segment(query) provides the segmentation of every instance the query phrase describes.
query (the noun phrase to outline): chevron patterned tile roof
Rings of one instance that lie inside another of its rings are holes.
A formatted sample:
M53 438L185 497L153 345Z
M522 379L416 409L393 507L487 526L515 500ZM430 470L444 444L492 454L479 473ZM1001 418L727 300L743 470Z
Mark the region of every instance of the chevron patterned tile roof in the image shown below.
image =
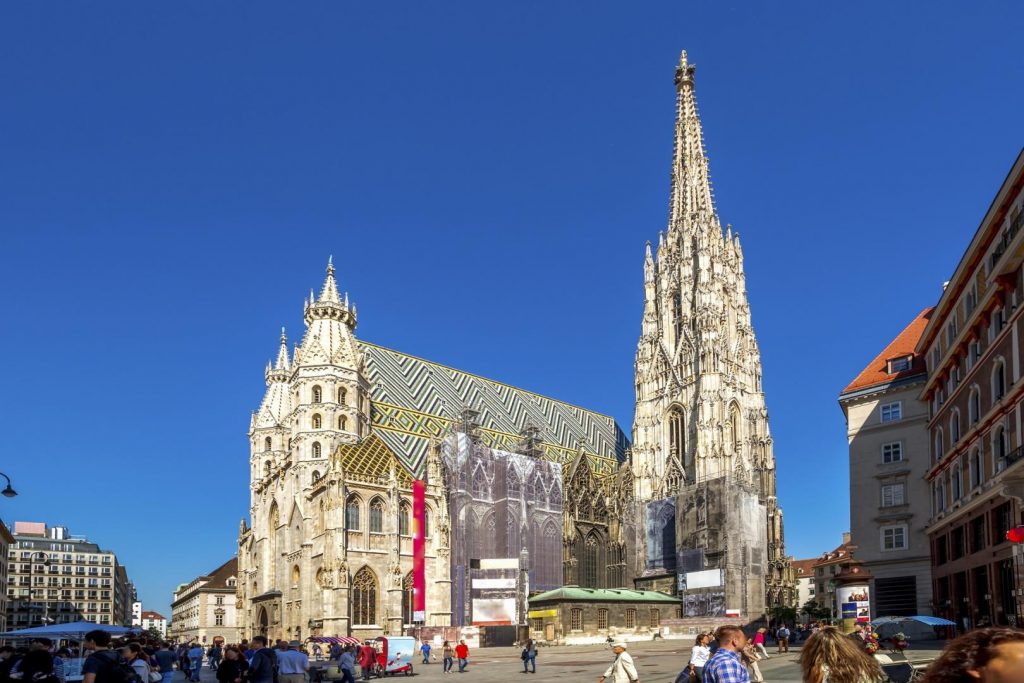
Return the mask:
M511 451L521 440L521 431L529 425L537 428L544 458L563 463L569 462L581 447L599 477L613 474L625 457L628 439L612 417L383 347L361 341L360 346L366 361L365 373L370 385L372 428L412 473L422 474L425 456L431 438L444 437L465 407L476 411L480 437L487 446Z

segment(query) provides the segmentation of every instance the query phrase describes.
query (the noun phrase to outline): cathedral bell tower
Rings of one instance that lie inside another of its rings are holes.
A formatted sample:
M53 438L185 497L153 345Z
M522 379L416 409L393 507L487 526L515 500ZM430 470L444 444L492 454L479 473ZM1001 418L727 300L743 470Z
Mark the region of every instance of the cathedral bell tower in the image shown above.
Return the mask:
M632 448L637 498L641 501L663 501L676 509L675 546L691 565L678 571L724 570L723 598L727 604L743 608L744 616L755 619L764 611L768 562L782 552L781 515L775 497L775 464L761 379L761 361L745 289L744 259L738 233L722 228L715 207L694 88L695 69L683 51L675 73L676 115L668 223L654 251L648 242L644 256L644 310L635 359L636 401ZM669 558L658 567L675 566L676 558Z

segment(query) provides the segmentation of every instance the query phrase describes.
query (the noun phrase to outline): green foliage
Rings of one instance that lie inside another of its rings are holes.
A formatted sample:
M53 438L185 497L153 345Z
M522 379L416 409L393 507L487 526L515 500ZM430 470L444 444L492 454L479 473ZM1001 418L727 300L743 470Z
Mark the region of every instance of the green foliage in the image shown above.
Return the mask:
M774 606L769 609L769 616L771 616L773 620L788 623L794 623L797 619L797 609L793 606Z
M825 619L831 617L831 610L828 609L821 606L811 597L800 609L800 613L807 615L811 619Z
M151 627L147 629L147 633L149 637L155 640L164 640L164 635L155 627Z

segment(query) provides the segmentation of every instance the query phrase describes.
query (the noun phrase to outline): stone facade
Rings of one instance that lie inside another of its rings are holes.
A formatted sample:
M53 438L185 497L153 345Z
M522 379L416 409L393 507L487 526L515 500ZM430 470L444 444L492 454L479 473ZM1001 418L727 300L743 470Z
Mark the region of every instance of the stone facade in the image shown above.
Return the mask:
M178 642L198 642L211 645L214 641L229 643L240 643L240 632L236 609L236 594L238 581L237 560L233 558L208 574L197 577L188 583L178 587L173 596L171 605L172 617L168 637ZM144 624L148 619L150 624L160 615L153 612L142 612L141 619Z
M678 550L699 553L691 569L721 568L725 570L725 603L749 618L758 618L768 605L791 605L795 586L784 546L782 514L776 500L774 455L763 391L761 362L746 295L743 255L738 234L729 227L723 232L713 201L694 89L694 68L683 54L676 72L677 114L668 230L660 234L655 252L648 242L644 265L645 297L642 328L635 359L636 401L632 449L637 498L641 501L675 498L677 513L675 539ZM656 573L658 568L648 563L647 570Z
M530 637L548 642L576 643L603 642L609 637L619 640L650 640L655 633L661 633L663 625L681 620L682 607L680 599L654 591L648 591L580 588L575 586L566 587L533 596L530 601Z
M925 529L930 513L930 495L925 476L930 466L927 425L929 407L918 398L926 380L924 357L914 351L931 313L931 308L919 314L844 390L838 399L846 418L849 449L850 511L851 535L857 558L871 577L870 588L872 617L931 614L931 591L929 545Z
M1019 154L938 301L915 351L926 359L928 375L919 397L928 407L928 437L932 455L925 479L931 488L931 516L926 530L931 544L934 612L966 628L987 624L1024 624L1024 579L1014 547L1006 539L1006 531L1023 522L1024 500L1024 384L1022 380L1024 307L1024 152Z

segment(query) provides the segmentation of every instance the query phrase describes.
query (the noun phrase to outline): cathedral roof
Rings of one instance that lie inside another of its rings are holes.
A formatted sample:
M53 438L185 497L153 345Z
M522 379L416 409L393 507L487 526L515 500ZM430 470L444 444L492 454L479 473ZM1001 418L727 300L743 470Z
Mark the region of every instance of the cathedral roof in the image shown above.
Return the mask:
M366 342L359 342L366 364L365 370L370 389L372 428L401 458L403 464L413 473L421 472L430 440L443 437L451 427L458 425L462 411L467 408L477 412L474 418L477 433L486 446L514 452L523 438L522 431L529 426L537 427L544 457L560 463L570 462L581 446L598 477L611 475L625 458L626 436L612 417L469 373Z
M356 444L344 444L339 447L336 454L340 461L346 477L377 483L383 483L387 481L393 468L401 486L407 488L411 487L413 478L386 442L375 432Z
M851 383L842 391L841 396L856 391L925 373L926 369L924 356L915 353L915 348L926 327L934 309L930 307L919 313L911 323L871 361ZM889 361L899 361L907 358L910 362L910 366L902 369L902 365L893 366Z

